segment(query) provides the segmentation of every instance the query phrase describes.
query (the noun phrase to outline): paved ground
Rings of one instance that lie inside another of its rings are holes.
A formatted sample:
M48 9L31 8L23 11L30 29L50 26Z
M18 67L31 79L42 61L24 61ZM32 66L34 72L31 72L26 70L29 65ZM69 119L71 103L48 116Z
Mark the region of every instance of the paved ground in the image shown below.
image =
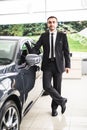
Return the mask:
M44 96L40 97L37 101L32 107L30 111L28 113L23 119L21 125L21 130L87 130L87 76L84 76L80 79L63 79L62 86L62 95L66 97L68 99L66 112L62 115L61 113L61 109L62 108L58 107L58 116L54 117L51 116L51 110L50 106L51 102L51 98L48 96Z

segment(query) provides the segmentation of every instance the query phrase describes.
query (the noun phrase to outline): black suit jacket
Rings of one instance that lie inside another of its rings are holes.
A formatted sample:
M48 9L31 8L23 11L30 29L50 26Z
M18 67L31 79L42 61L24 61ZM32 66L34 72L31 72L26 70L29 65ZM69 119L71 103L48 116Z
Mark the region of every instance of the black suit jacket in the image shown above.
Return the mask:
M70 67L70 56L68 43L67 39L66 34L65 34L61 32L57 32L57 34L55 46L55 53L56 57L54 58L56 58L56 62L58 70L60 73L64 72L65 67L71 68ZM44 70L48 69L49 59L50 44L49 43L49 32L44 32L46 33L43 33L40 37L38 41L33 49L33 51L38 51L38 48L39 50L42 45L43 47L43 55L42 66L41 68L44 72Z

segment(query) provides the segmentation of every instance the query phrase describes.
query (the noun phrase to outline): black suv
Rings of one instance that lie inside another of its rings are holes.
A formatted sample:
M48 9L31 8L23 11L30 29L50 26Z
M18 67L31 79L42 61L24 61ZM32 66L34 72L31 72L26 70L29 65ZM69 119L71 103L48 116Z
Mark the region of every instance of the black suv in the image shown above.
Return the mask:
M20 130L20 125L22 118L28 111L31 107L32 105L38 98L43 92L43 91L40 85L35 85L41 74L40 68L41 64L41 59L42 59L40 55L32 54L30 54L30 48L32 48L35 44L33 40L28 37L24 37L6 36L0 36L0 130Z

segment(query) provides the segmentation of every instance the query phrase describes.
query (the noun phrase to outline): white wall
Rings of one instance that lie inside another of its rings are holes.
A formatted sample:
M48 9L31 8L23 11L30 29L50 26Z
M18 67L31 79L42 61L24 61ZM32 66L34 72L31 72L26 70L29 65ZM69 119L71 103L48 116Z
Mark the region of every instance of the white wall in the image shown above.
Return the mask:
M0 2L0 24L8 24L25 23L29 23L42 22L46 22L47 17L53 15L57 17L59 21L74 21L87 20L87 0L75 0L77 1L71 0L39 0L3 0L1 1Z

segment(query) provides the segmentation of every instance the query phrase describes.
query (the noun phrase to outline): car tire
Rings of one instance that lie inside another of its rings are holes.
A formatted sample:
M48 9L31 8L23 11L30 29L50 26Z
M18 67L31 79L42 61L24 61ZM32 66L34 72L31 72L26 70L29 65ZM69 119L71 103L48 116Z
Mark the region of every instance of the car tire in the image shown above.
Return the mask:
M18 109L16 105L13 101L7 101L3 106L0 112L0 130L20 130L20 120L19 113Z

